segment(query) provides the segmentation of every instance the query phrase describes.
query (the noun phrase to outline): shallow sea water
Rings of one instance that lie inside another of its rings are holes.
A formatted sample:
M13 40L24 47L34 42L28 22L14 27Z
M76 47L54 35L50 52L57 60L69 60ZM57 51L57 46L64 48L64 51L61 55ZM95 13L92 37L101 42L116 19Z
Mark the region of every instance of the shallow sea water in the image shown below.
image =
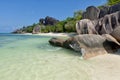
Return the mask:
M83 60L80 59L80 55L77 53L76 52L61 48L62 47L54 47L50 45L49 45L48 41L51 37L44 36L30 35L26 35L8 34L0 34L0 80L91 80L90 74L87 73L90 72L91 74L91 69L87 67L89 67L91 66L89 61Z

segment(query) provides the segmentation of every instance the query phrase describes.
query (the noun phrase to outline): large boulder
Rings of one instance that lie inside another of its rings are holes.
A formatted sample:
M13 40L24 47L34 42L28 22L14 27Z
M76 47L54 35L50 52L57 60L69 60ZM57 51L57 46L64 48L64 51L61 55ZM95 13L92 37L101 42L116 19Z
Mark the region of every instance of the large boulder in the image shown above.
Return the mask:
M87 11L83 13L82 17L83 19L87 19L94 20L99 18L99 16L100 10L97 8L93 6L89 6L86 10Z
M95 29L95 25L91 20L87 19L84 19L80 20L80 21L76 23L76 30L78 34L97 34L97 33Z
M101 18L108 14L110 14L114 13L118 11L120 11L120 3L115 5L108 7L110 6L101 6L100 11L99 18Z
M96 26L96 29L99 34L110 34L116 27L120 25L120 11L110 14L106 15L102 18L98 20L98 22Z
M42 18L40 19L39 22L40 24L49 25L54 25L60 21L52 17L47 16L47 17L44 18L46 19Z
M116 40L120 42L120 26L118 26L118 28L117 26L111 34Z
M49 41L51 45L55 45L55 43L59 44L61 44L56 46L58 46L70 49L73 49L75 51L80 52L85 59L98 55L103 54L107 54L105 53L116 51L120 45L116 40L117 39L115 39L111 36L107 34L102 36L98 35L90 34L86 34L82 35L78 35L70 38L66 40L65 41L57 38L54 38L57 40L53 40L58 42L53 43L55 42L51 42L51 40Z
M109 6L101 6L99 17L100 18L104 17L105 15L109 14Z
M89 6L83 14L82 17L84 19L88 19L93 20L101 18L108 14L110 14L114 13L118 11L120 11L120 3L117 4L112 6L102 6L99 8L94 7L96 6Z
M36 25L33 29L33 32L31 33L36 34L40 33L41 28L40 25Z
M109 14L119 11L120 11L120 3L117 3L119 4L114 5L109 8Z
M51 38L49 41L49 43L53 45L54 46L58 46L63 47L63 44L64 40L56 38Z

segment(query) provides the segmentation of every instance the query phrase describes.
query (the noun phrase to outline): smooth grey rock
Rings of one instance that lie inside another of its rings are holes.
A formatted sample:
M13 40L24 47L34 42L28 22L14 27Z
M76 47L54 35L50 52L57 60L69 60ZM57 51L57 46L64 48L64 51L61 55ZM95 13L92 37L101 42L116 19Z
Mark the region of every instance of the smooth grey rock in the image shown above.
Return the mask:
M80 21L76 23L76 30L78 34L97 34L97 31L95 29L95 23L92 23L94 22L88 19L84 19L80 20Z
M58 46L63 47L63 44L64 40L56 38L51 38L49 41L49 43L53 45L54 46Z
M82 17L83 19L87 19L94 20L99 18L99 16L100 10L97 8L93 6L89 6L86 10L87 11L83 13Z
M86 11L83 13L82 18L84 19L88 19L93 20L101 18L108 14L110 14L114 13L118 11L120 11L120 3L117 4L112 6L101 6L101 8L100 9L95 7L96 6L91 6L87 7Z
M110 14L104 16L103 18L99 19L97 24L95 28L98 33L101 34L110 34L116 27L120 25L120 11Z
M117 51L120 46L119 42L114 38L110 35L108 34L103 35L101 36L102 35L88 34L84 34L82 35L78 35L70 38L66 40L65 41L57 38L54 38L56 42L55 43L54 42L50 42L51 40L49 41L51 45L56 45L54 44L56 43L57 45L58 46L63 47L69 49L73 49L75 51L80 52L85 59L88 58L99 55L104 54L111 52ZM59 44L61 45L58 45Z
M118 28L117 26L111 34L116 40L120 42L120 26L118 26Z
M40 29L40 25L36 25L33 29L33 32L31 33L36 34L40 33L41 27Z
M120 11L120 3L117 3L119 4L114 5L109 8L109 14L119 11Z
M100 10L99 18L101 18L108 14L109 14L109 6L102 6L102 8Z

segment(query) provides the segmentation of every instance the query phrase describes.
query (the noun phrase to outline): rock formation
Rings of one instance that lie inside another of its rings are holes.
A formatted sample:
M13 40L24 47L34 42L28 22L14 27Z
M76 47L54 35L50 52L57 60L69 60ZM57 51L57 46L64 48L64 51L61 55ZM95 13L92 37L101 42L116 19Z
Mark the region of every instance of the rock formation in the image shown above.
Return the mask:
M117 26L111 34L119 43L120 41L120 26L118 26L118 28Z
M109 12L108 13L110 14L115 12L120 11L120 3L117 4L110 7L109 8Z
M109 6L102 6L101 10L100 8L100 13L98 18L101 18L108 14L109 14Z
M63 47L63 44L64 40L56 38L53 38L49 40L49 43L53 45L54 46L58 46Z
M108 15L105 15L103 18L99 19L98 18L98 22L96 26L95 25L96 31L100 34L106 34L107 33L108 34L112 32L116 27L120 25L120 11L116 12Z
M111 36L107 34L102 36L98 35L90 34L86 34L82 35L78 35L70 38L66 40L62 40L57 38L53 38L50 40L49 41L51 45L63 47L68 49L72 49L76 51L81 53L84 58L87 59L87 58L102 54L106 54L107 53L116 51L120 46L120 44L115 40L117 39L115 39Z
M102 34L110 34L116 27L120 26L120 11L117 11L117 12L110 14L108 14L103 17L99 19L93 20L87 19L83 19L76 23L76 30L78 34L97 34L97 33L101 35Z
M95 20L103 17L108 14L110 14L114 13L118 11L120 11L120 3L115 5L108 7L110 6L102 6L100 9L93 6L88 7L84 13L83 12L82 18L85 19Z
M80 20L80 21L76 23L76 30L78 34L97 34L97 31L95 29L95 24L93 23L94 22L88 19L84 19Z
M120 4L115 5L110 7L103 7L100 9L97 8L93 6L88 7L86 10L86 12L84 12L82 17L83 19L76 23L76 30L78 34L79 35L70 38L66 40L62 40L57 38L54 38L49 41L51 45L59 46L62 47L75 50L76 51L81 53L84 58L87 58L102 54L111 53L111 52L115 52L119 49L120 49L120 17Z
M88 7L86 10L87 11L83 13L82 18L84 19L88 19L93 20L98 19L100 11L99 9L93 6Z
M36 34L40 33L41 27L40 29L40 25L36 25L33 29L33 32L31 33Z
M47 16L47 17L44 18L46 19L42 18L40 19L39 22L40 24L47 25L54 25L58 22L60 21L52 17Z

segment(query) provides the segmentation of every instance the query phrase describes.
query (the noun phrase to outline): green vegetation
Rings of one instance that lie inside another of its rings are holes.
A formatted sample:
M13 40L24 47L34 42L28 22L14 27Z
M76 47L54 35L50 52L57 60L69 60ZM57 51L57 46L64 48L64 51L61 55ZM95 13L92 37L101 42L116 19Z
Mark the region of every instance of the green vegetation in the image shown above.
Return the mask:
M74 16L73 17L69 17L62 21L59 21L51 17L46 16L48 17L44 19L42 18L39 20L40 26L41 24L45 26L46 27L42 27L41 30L41 32L45 33L52 32L75 32L76 31L75 26L76 22L81 19L82 19L82 11L81 10L79 11L74 12Z
M75 29L75 25L78 20L82 19L82 11L81 10L79 11L74 12L74 13L73 17L69 17L64 20L60 21L52 17L47 16L44 18L40 18L39 23L35 24L35 22L33 25L27 26L15 31L14 33L27 33L25 32L29 33L32 33L33 30L36 25L40 25L41 29L40 30L41 33L56 32L56 33L59 32L75 32L76 30Z
M120 3L120 0L107 0L107 4L110 5L114 5L118 3Z
M73 17L69 17L62 21L57 20L51 17L47 16L44 20L42 17L39 21L40 27L41 25L41 24L45 26L41 28L41 32L43 33L54 32L75 32L76 31L75 28L76 21L80 20L81 18L82 20L82 11L81 10L79 11L74 12L74 16Z

